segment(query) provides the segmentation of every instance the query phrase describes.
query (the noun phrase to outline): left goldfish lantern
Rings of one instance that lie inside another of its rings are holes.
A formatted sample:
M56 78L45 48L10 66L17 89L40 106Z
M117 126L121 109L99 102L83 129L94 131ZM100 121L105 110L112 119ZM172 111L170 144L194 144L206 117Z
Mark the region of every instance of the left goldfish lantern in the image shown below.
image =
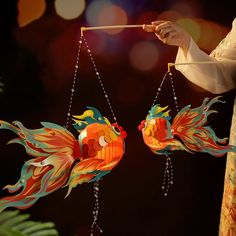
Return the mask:
M7 143L18 143L24 146L27 154L35 158L30 159L22 166L20 179L15 185L8 185L3 188L12 193L21 190L18 194L5 197L0 200L0 212L9 207L13 207L23 209L30 207L40 198L49 194L64 186L68 186L68 191L66 195L67 197L73 188L80 184L97 181L107 174L119 163L123 156L125 149L124 140L126 136L126 132L117 123L111 124L107 118L103 117L99 111L93 107L86 107L89 109L79 116L74 116L74 127L79 133L77 140L72 133L62 126L48 122L41 122L42 128L36 129L26 129L21 122L16 121L11 124L5 121L0 121L0 129L5 129L13 131L18 137Z

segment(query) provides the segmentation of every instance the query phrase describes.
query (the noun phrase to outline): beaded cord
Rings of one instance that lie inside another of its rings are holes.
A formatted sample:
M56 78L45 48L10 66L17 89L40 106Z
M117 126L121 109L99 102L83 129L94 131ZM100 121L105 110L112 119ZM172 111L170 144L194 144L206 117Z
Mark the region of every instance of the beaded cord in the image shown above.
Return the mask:
M112 116L115 123L117 123L117 119L116 117L112 106L110 100L103 83L102 80L91 51L85 38L82 34L79 40L79 45L76 58L75 63L73 78L71 92L69 100L69 104L67 114L65 127L68 128L70 120L71 120L71 113L73 102L74 95L75 91L75 87L77 82L78 76L79 63L82 45L84 45L91 61L97 78L100 86L103 92L103 94L110 110ZM98 221L99 209L99 181L95 181L93 186L94 194L95 201L93 211L93 221L90 228L90 236L94 236L94 231L95 227L98 229L99 233L103 234L103 231L99 226L97 222Z
M174 183L174 175L172 162L170 156L166 154L165 156L166 160L165 162L165 166L162 184L162 187L161 187L164 193L164 196L167 196L170 188ZM165 74L157 90L157 92L152 105L153 106L155 105L159 95L162 89L162 87L167 77L171 78L170 79L173 96L173 98L175 105L176 110L177 114L179 112L178 101L176 94L172 73L168 70Z

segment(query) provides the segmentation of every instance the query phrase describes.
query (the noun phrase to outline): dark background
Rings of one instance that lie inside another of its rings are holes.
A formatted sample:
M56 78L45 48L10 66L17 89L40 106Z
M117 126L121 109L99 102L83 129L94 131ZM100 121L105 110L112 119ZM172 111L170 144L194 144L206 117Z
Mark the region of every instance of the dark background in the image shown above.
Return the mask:
M218 230L226 157L218 158L203 154L195 154L177 153L172 156L174 171L174 186L170 191L168 197L164 197L161 188L165 164L165 159L150 152L143 142L141 135L137 129L140 121L144 119L151 105L161 79L165 72L167 62L174 61L177 48L159 44L162 49L162 65L157 65L156 69L146 72L136 71L129 63L127 50L141 36L135 31L126 31L121 33L120 43L115 46L119 48L120 53L113 54L111 50L94 57L119 122L129 134L126 140L126 152L120 164L108 175L101 181L99 222L104 230L104 235L115 236L157 236L172 236L176 235L187 236L217 236ZM65 21L56 15L53 8L53 1L47 1L47 10L41 18L23 28L18 27L16 18L17 14L16 1L1 1L0 14L0 69L1 81L5 84L4 93L0 94L1 114L1 119L9 121L20 120L27 128L39 128L39 121L49 121L64 125L69 103L70 89L72 85L74 63L78 45L79 29L86 23L83 15L75 20ZM72 191L69 197L64 199L67 189L61 189L41 199L32 207L23 211L31 213L33 220L53 221L62 236L84 236L89 235L89 230L92 220L92 212L94 199L93 194L92 184L83 184ZM76 87L73 106L73 114L80 114L86 105L91 105L99 108L105 116L111 119L110 112L100 88L87 54L83 50L81 55L79 80ZM20 169L25 160L29 158L25 153L24 148L19 145L5 145L14 135L6 131L1 131L0 137L0 154L1 158L0 175L0 187L17 182L20 174ZM235 15L235 7L233 1L215 2L191 0L187 4L195 4L200 9L195 16L212 21L229 28ZM213 98L213 95L187 82L179 72L173 70L177 95L180 107L190 104L197 107L205 97ZM209 116L209 123L219 137L228 137L232 112L234 90L222 95L226 103L213 106L219 113ZM133 1L137 6L130 19L131 24L143 11L150 10L161 12L169 9L171 5L180 1L146 1L140 8L138 2ZM172 116L174 116L174 105L171 93L170 85L167 81L157 102L163 105L169 105L172 109ZM88 35L88 40L92 49L96 39ZM6 192L2 190L1 195L5 196ZM113 39L117 36L106 36ZM148 40L157 40L153 37ZM119 3L123 1L113 1Z

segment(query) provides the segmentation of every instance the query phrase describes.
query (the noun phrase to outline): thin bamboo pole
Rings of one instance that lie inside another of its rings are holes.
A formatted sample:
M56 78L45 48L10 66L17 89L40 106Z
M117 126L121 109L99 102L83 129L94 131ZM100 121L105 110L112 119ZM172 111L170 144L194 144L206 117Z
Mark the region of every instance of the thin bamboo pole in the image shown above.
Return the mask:
M92 30L105 30L118 29L133 28L143 28L143 23L141 26L141 24L139 25L113 25L103 26L87 27L81 27L81 36L83 36L83 32L85 31Z
M236 63L236 60L225 59L221 61L194 61L190 62L176 63L168 63L168 72L170 72L170 67L174 66L185 65L203 64L219 64L228 62L229 63Z

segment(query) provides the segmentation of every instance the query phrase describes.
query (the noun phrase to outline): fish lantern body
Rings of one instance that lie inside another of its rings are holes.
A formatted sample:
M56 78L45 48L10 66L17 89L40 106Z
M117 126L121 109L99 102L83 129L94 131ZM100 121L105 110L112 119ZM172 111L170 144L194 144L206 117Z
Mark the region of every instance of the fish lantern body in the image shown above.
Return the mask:
M72 189L80 184L90 182L97 181L111 171L121 160L124 153L124 140L126 133L121 127L116 124L112 124L104 117L100 113L96 108L88 107L89 109L80 116L74 116L75 123L74 126L79 133L78 138L75 138L74 135L65 128L57 124L46 122L41 122L42 128L38 129L27 129L21 123L17 121L12 124L4 121L0 121L0 129L7 129L13 131L18 137L8 143L18 143L24 146L27 154L33 157L22 166L20 179L16 184L4 186L11 193L20 192L10 196L0 199L0 212L8 207L15 207L21 209L27 208L33 205L38 199L51 193L62 187L68 186L68 191L66 196L68 196Z
M169 111L166 111L167 107L162 108L158 105L153 106L147 115L146 120L141 122L139 129L142 133L145 144L150 148L150 150L156 154L166 154L166 155L179 150L186 151L191 153L196 152L204 152L216 156L222 156L228 152L236 152L236 147L231 145L226 145L227 138L222 139L217 137L214 131L211 127L206 125L208 115L217 111L209 109L215 103L222 102L217 96L211 100L205 98L201 106L196 108L193 108L189 105L180 110L174 118L172 123L170 122L171 118L169 115Z

